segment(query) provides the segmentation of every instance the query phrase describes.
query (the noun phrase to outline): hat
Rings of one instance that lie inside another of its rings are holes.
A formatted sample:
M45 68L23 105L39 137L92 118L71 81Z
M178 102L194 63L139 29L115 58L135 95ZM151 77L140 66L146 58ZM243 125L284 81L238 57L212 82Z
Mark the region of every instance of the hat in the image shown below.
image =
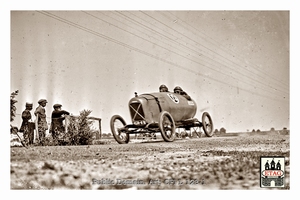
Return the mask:
M54 103L53 108L58 108L63 106L60 104L55 104Z
M32 107L33 105L33 103L29 103L27 101L25 106L28 107Z
M166 85L162 84L163 85L160 85L159 89L166 88L168 89Z
M174 88L174 91L179 90L179 91L183 91L181 87L177 86Z
M47 103L48 103L46 99L41 99L37 102L40 104L44 102Z

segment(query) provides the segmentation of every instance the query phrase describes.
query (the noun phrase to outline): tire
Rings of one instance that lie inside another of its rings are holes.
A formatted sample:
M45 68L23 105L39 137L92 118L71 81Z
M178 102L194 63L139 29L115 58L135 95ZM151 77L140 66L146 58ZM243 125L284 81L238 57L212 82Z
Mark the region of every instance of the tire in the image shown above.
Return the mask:
M130 138L129 134L127 132L119 130L122 128L126 125L126 123L124 119L120 116L119 115L115 115L111 118L110 123L110 125L112 133L116 141L120 144L127 144L129 142Z
M208 114L210 113L204 112L202 116L202 121L203 129L206 135L206 136L211 137L213 136L213 123L210 115Z
M163 136L164 141L169 142L175 141L174 140L176 136L175 131L175 123L172 116L166 111L164 111L160 113L159 118L159 128L161 132L162 138Z

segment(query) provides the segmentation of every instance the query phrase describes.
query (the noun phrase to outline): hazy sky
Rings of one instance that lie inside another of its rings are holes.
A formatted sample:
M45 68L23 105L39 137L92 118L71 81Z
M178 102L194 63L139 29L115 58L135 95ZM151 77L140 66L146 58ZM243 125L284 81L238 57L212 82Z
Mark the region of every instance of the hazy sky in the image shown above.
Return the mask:
M200 120L204 111L210 112L216 129L223 127L228 131L269 130L272 126L276 129L289 128L290 84L290 64L289 11L124 11L11 11L11 74L10 91L19 90L17 109L17 114L22 114L26 102L33 102L34 110L38 106L37 101L42 98L48 99L46 114L50 118L53 103L61 103L64 109L77 116L83 109L92 110L91 116L102 118L102 132L110 132L109 121L114 114L118 114L125 118L127 123L131 123L128 106L129 99L134 96L134 92L142 93L157 92L160 84L166 84L171 91L177 85L182 87L197 103L198 110L196 116ZM21 122L19 115L12 124L20 126Z

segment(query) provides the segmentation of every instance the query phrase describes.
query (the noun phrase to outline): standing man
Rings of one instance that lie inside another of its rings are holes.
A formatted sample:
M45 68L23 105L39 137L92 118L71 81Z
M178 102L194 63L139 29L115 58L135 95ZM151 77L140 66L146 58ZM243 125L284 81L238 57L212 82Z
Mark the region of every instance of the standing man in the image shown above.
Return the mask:
M66 111L61 109L62 105L60 104L56 104L54 105L53 106L54 110L53 110L51 118L51 124L50 131L48 132L52 133L52 136L54 140L57 140L58 135L65 132L65 128L63 124L63 120L65 119L64 115L69 115L70 113Z
M45 107L47 103L48 103L46 99L40 99L38 102L39 106L36 109L34 113L37 118L38 122L38 128L37 126L39 138L39 143L42 145L44 145L44 141L46 133L46 130L48 130L48 127L46 119L46 112L44 107Z
M31 144L29 145L33 144L33 138L34 130L31 122L28 121L31 120L32 116L30 112L32 110L33 104L31 103L26 103L25 105L25 109L22 113L22 123L19 132L23 132L23 137L26 145Z

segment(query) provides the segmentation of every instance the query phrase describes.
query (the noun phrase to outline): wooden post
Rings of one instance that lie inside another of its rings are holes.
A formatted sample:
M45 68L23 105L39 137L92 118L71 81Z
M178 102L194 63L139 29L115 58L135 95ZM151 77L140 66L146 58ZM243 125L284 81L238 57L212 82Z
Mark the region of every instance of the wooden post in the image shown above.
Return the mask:
M101 119L99 119L99 139L101 139L102 135L101 121Z
M34 136L34 138L33 142L35 143L39 142L37 140L39 139L38 126L38 113L35 120L35 131L36 129Z
M65 122L64 120L65 124L65 135L68 131L68 127L70 123L70 118L69 120L70 116L68 115L65 116Z
M97 120L99 124L99 131L97 135L96 133L96 139L101 139L102 134L101 125L101 118L92 117L88 117L88 119L90 119Z

